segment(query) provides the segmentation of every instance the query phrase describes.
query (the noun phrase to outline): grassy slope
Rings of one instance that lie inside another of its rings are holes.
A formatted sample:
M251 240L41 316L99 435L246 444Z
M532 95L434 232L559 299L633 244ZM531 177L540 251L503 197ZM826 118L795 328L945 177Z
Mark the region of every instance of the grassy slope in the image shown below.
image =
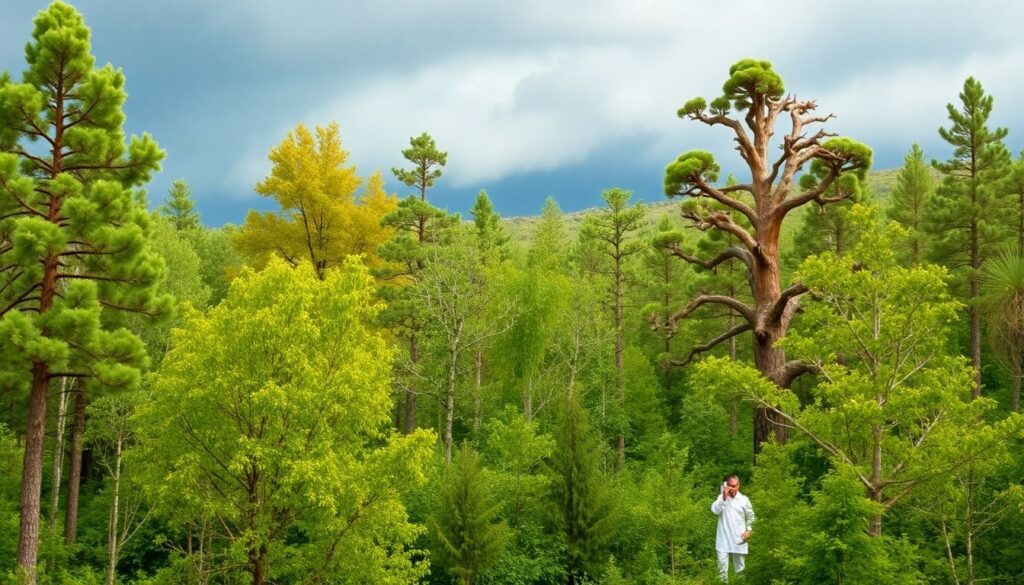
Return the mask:
M877 202L883 205L887 202L896 180L899 169L888 169L870 172L866 181ZM527 246L540 216L506 217L503 222L515 245ZM666 198L659 201L647 203L647 218L649 225L655 225L663 215L675 215L680 199L670 200ZM564 214L571 239L575 239L583 219L587 213L595 211L593 208ZM793 230L799 222L799 212L787 219L783 235L783 248L785 248Z

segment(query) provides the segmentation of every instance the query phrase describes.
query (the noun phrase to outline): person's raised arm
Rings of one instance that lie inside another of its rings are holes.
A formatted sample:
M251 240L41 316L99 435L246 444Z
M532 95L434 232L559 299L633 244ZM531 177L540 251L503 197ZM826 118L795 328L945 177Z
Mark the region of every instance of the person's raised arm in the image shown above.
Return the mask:
M726 485L727 484L723 483L721 492L711 506L711 511L716 515L720 515L722 511L723 507L726 490Z

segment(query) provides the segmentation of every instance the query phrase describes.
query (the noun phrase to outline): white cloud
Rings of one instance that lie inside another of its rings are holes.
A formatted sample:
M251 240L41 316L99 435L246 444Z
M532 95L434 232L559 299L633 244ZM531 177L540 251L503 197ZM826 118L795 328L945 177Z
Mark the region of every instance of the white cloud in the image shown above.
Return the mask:
M379 51L393 50L396 43L415 63L418 47L434 56L411 68L399 58L371 72L363 84L339 80L337 92L308 109L302 119L311 125L336 120L341 124L343 141L363 173L405 165L399 154L412 136L427 130L450 155L446 175L454 187L477 187L520 173L556 169L586 160L594 152L640 136L650 142L646 150L622 153L623 159L665 162L686 148L706 148L718 154L727 170L735 158L727 132L675 119L675 108L694 95L716 96L730 64L747 56L770 59L800 97L817 97L822 110L839 115L830 128L876 145L928 140L945 119L944 103L953 101L965 75L976 74L997 97L997 106L1021 101L1022 86L1013 74L1024 62L1010 18L992 22L989 35L975 38L979 50L957 53L964 36L942 38L942 26L971 26L983 16L884 4L834 4L803 0L780 7L752 1L667 3L645 0L630 3L601 0L556 3L526 0L520 3L416 2L407 5L349 4L344 10L323 5L320 21L304 42L329 51L328 23L347 16L359 21L358 39L380 37ZM291 119L234 162L225 180L248 189L266 173L265 152L290 129ZM289 22L309 16L309 7L285 16L265 6L246 16L273 47L288 45ZM1006 3L1002 12L1019 13L1020 9ZM424 28L417 31L415 22L426 17Z

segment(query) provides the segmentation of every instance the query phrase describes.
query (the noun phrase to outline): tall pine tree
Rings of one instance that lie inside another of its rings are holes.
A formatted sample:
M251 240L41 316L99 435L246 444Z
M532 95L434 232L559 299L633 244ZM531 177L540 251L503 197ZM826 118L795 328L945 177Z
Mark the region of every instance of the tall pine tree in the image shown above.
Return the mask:
M924 259L927 242L922 231L924 214L934 191L934 181L931 170L927 164L923 150L915 143L904 159L904 164L897 176L897 182L891 194L887 215L890 220L897 222L908 230L908 239L902 252L904 262L909 265L919 265Z
M510 535L506 523L498 519L502 504L493 491L483 466L480 455L473 451L467 443L463 443L447 470L445 483L441 489L439 510L432 520L433 534L435 541L435 559L450 573L458 577L464 585L471 585L475 577L492 565L504 549Z
M995 253L1008 237L1007 213L1009 202L1003 190L1003 181L1009 172L1010 157L1002 139L1008 134L1005 128L989 129L988 122L993 106L993 97L986 95L979 81L970 76L965 82L960 97L960 108L946 104L951 127L938 129L940 136L954 148L952 157L946 161L932 163L944 176L926 211L926 228L932 236L932 258L952 269L966 287L965 297L969 319L969 353L975 372L972 394L975 398L981 394L981 327L982 315L977 303L980 295L980 270L984 261Z
M596 271L607 279L607 292L612 310L615 333L614 357L617 404L620 414L625 410L623 311L627 280L626 261L643 250L643 243L635 234L644 224L644 207L638 203L629 205L632 192L615 188L603 191L602 197L606 203L606 207L586 216L580 233L583 245L602 256L596 266ZM616 469L620 469L625 463L625 420L619 420L616 436Z
M579 402L577 395L569 395L556 438L557 445L550 463L552 477L551 504L551 517L556 530L564 538L567 585L576 585L595 575L605 560L604 547L610 535L610 502L599 465L599 449L594 438L583 407Z
M117 325L117 312L165 313L170 299L154 297L154 289L162 274L162 263L146 249L149 215L134 195L134 188L146 182L165 154L148 135L125 142L123 105L126 98L123 73L109 65L97 69L91 51L90 32L80 14L69 5L56 1L37 15L25 54L28 66L19 85L0 75L0 295L0 369L9 380L29 390L22 483L18 564L27 583L34 583L39 537L40 492L47 406L51 381L64 377L91 378L90 389L131 386L139 382L139 369L145 362L145 350L137 337Z
M192 189L184 179L177 179L173 183L159 210L160 214L168 218L174 228L179 231L188 231L200 228L200 217L194 210L194 201L192 197Z

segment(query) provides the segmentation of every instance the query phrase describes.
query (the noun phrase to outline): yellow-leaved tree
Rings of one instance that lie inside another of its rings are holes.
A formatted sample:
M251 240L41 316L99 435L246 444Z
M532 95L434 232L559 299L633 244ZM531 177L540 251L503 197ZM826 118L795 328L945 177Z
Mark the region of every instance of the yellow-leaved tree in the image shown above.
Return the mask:
M355 165L346 165L350 154L342 148L338 123L334 122L325 127L317 126L314 132L301 123L268 155L273 165L270 175L256 186L256 191L262 195L276 199L280 205L280 211L262 213L250 210L245 223L233 241L252 266L263 267L271 257L279 257L293 266L302 261L310 262L321 281L329 268L340 265L348 256L361 254L369 267L381 264L376 248L390 237L391 230L381 226L381 219L397 207L397 197L386 193L380 172L373 174L364 182L358 175Z

